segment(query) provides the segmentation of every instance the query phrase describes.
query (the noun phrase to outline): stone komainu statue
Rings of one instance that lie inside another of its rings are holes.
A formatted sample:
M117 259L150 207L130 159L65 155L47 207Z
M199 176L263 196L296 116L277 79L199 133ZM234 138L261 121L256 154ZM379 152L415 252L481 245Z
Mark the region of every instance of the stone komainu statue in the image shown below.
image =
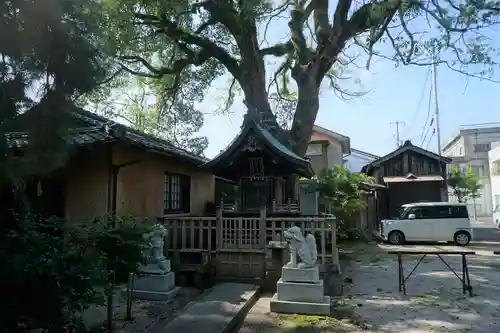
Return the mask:
M284 233L284 237L286 241L290 244L290 260L287 264L288 267L309 268L316 266L317 256L317 250L315 236L309 233L305 238L299 227L294 226L287 229ZM300 263L297 262L297 256L300 260Z

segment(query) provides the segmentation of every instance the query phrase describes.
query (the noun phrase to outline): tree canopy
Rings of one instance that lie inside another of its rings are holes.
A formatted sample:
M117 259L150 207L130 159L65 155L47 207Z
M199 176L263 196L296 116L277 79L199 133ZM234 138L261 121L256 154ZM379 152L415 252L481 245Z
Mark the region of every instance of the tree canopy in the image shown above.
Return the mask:
M91 0L78 2L67 0L32 1L28 0L7 0L0 3L0 59L0 133L2 137L0 141L1 177L18 168L7 169L9 164L4 160L6 156L3 137L5 132L19 130L18 115L34 110L38 117L30 117L22 127L30 133L31 151L46 152L54 150L61 136L58 132L59 112L72 105L72 99L75 95L89 93L104 77L105 73L103 65L104 58L99 50L100 37L97 33L97 22L90 13L98 8L96 3ZM34 163L39 168L54 159L50 158L42 162Z
M451 194L456 197L457 201L461 203L465 203L470 200L473 200L480 197L483 186L480 182L480 178L478 177L470 166L467 166L464 171L458 166L451 169L449 175L448 179L448 183L451 189Z
M227 74L231 77L225 109L230 108L240 90L250 112L257 112L260 116L275 119L275 113L269 100L277 100L292 110L290 135L295 151L301 154L305 152L319 108L319 94L323 83L329 83L337 92L346 92L341 83L343 68L364 59L368 67L373 56L388 58L402 65L428 65L436 63L454 70L486 78L496 64L497 51L489 42L492 26L497 25L500 5L497 1L471 0L424 1L412 0L389 0L356 2L349 0L289 0L281 1L259 0L208 0L200 1L178 0L103 0L109 50L118 60L117 71L154 80L160 87L161 113L177 109L193 109L215 78ZM365 52L366 56L359 58L360 52Z

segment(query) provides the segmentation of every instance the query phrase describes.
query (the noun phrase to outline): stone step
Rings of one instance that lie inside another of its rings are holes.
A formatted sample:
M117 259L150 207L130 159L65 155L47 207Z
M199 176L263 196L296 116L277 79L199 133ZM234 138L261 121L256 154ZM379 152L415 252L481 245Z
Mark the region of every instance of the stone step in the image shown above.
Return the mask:
M270 308L271 312L290 314L317 315L322 315L327 316L331 314L331 300L329 296L324 296L322 303L315 303L301 302L287 301L279 300L277 294L275 294L272 299L270 303Z
M286 282L280 279L277 284L277 294L278 300L300 302L319 303L323 302L324 298L324 291L323 280L320 280L316 283L308 283Z

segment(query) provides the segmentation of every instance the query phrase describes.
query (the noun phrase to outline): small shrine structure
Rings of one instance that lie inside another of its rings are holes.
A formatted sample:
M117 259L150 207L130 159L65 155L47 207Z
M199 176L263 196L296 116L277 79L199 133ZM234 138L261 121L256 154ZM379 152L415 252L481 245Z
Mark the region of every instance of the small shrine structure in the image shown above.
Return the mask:
M232 210L239 213L258 213L261 207L265 206L272 212L278 211L276 208L285 204L296 203L295 197L287 189L286 182L289 177L300 176L310 178L314 174L309 160L294 153L291 148L291 143L288 133L281 129L273 115L265 115L255 112L248 112L245 116L240 132L232 142L221 153L200 167L210 170L217 176L234 181L239 184L239 199Z

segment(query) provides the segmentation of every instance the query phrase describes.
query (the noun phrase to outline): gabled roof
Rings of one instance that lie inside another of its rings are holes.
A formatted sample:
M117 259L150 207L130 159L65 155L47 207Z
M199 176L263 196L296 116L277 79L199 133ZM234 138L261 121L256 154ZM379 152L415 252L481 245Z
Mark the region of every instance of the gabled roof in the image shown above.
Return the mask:
M318 125L314 125L313 127L313 131L329 136L336 140L340 142L342 149L342 153L345 154L349 154L351 151L350 143L350 139L349 137L336 132L334 132Z
M74 108L67 113L75 127L68 130L64 137L69 144L76 145L84 145L88 144L119 141L160 154L176 157L198 165L205 163L208 159L194 154L174 145L170 142L139 131L106 118L79 108ZM28 132L10 132L5 134L6 139L9 147L23 149L28 147Z
M251 132L255 134L259 140L261 142L274 153L283 158L297 167L297 173L306 177L310 177L314 174L309 160L301 157L296 154L284 144L277 139L266 126L256 121L254 118L246 115L240 132L229 144L225 149L211 160L201 166L203 169L213 169L220 163L225 164L225 161L238 151L237 150Z
M366 165L362 168L362 172L367 173L372 169L389 160L409 150L413 151L419 154L429 157L429 158L438 160L445 163L450 163L451 159L447 157L433 153L433 152L429 151L413 145L408 139L403 145L394 151Z

